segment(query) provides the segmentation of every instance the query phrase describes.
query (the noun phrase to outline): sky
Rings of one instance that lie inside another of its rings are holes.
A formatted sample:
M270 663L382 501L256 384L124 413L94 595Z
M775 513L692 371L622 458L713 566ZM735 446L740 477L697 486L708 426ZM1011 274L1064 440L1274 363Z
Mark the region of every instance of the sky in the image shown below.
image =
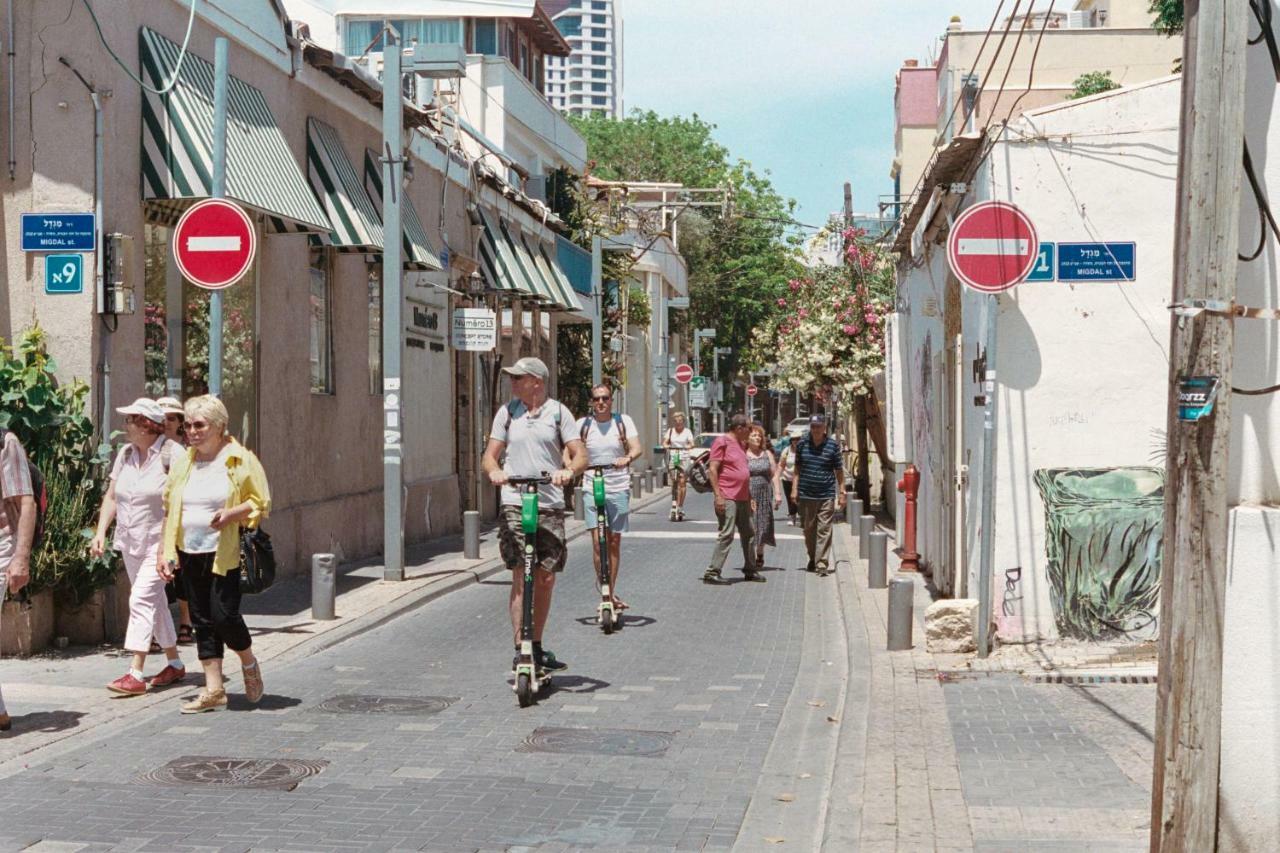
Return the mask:
M927 61L936 56L951 14L961 15L965 29L987 29L999 0L789 0L621 0L625 43L624 102L627 109L651 109L663 115L697 115L718 127L714 137L734 155L769 173L777 191L799 202L795 219L818 226L843 206L843 182L852 182L854 211L874 213L879 195L892 193L894 76L904 59Z

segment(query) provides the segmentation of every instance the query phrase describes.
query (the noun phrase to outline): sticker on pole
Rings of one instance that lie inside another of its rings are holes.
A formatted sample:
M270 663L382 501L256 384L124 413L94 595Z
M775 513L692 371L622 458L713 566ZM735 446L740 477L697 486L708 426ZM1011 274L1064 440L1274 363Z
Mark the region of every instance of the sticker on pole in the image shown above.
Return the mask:
M948 241L948 262L953 274L967 287L986 293L996 293L1009 289L1027 277L1035 264L1040 249L1034 226L1028 217L1016 206L1005 202L983 202L966 210L954 221Z
M173 254L179 270L186 279L205 289L216 290L228 287L240 280L250 270L256 251L256 232L248 215L235 203L222 199L206 199L191 206L178 221L173 238Z

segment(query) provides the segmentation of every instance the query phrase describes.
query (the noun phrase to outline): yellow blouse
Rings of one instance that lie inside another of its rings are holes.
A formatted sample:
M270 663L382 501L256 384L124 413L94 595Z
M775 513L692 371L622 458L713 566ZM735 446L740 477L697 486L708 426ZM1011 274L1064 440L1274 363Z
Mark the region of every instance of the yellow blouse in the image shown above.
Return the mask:
M232 438L225 461L231 485L225 507L231 508L247 501L253 506L244 526L254 530L270 513L270 497L267 479L261 464L255 455ZM166 561L177 561L177 543L183 539L182 524L183 493L194 463L195 449L191 448L174 460L168 475L165 490L166 512L163 541L163 554ZM238 568L240 560L239 534L241 525L227 525L220 531L213 567L214 574L225 576L230 571Z

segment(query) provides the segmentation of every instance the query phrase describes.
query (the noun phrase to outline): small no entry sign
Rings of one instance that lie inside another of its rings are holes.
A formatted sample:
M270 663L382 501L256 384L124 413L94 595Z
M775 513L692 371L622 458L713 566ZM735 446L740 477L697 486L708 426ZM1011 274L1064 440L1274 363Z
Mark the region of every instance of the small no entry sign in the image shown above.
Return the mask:
M948 241L948 261L953 274L966 286L982 292L995 293L1011 288L1026 277L1034 265L1039 251L1039 245L1034 226L1029 218L1016 206L1005 202L992 201L977 204L963 212L954 222Z
M179 220L173 235L173 254L181 274L193 283L203 288L216 290L228 287L244 276L251 267L256 250L256 233L250 218L238 205L223 199L206 199L190 207Z

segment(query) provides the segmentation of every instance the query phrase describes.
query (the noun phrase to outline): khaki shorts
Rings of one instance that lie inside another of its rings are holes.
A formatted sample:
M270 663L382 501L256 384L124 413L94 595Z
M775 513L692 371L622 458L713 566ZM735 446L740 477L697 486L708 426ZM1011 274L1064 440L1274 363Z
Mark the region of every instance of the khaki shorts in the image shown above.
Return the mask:
M567 556L567 547L565 535L565 516L562 510L540 509L539 514L539 524L535 544L537 565L546 571L559 572L563 570ZM520 507L503 505L499 539L500 553L507 566L513 570L522 568L524 564L525 537L522 528Z

